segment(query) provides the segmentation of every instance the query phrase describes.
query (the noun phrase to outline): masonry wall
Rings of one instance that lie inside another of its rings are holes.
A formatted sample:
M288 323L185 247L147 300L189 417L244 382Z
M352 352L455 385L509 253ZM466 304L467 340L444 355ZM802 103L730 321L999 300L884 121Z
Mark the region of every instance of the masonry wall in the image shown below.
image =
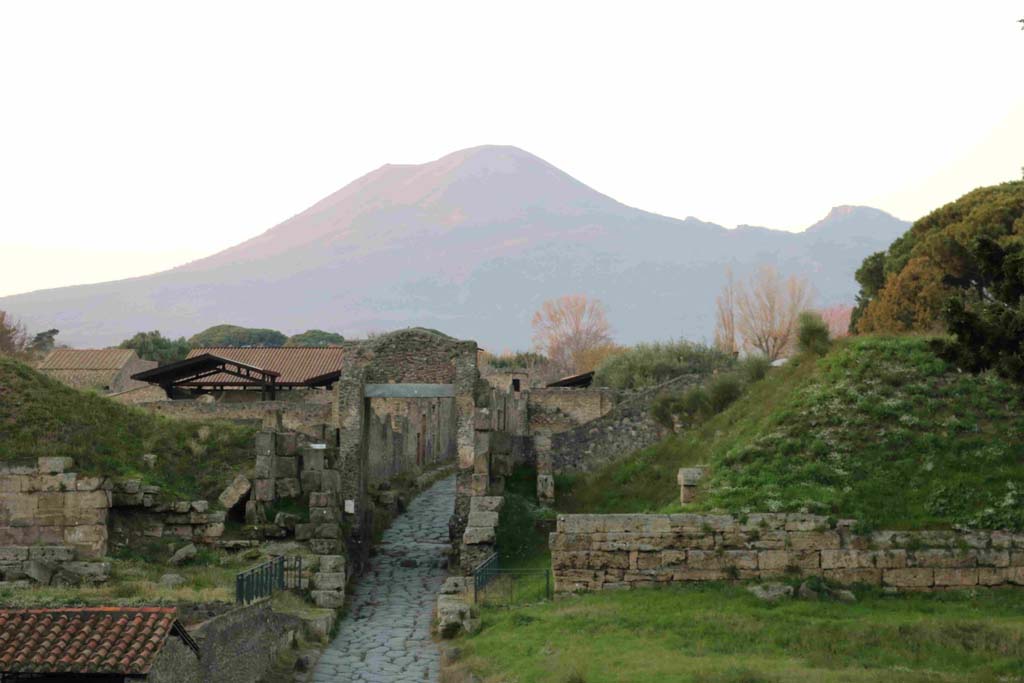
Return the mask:
M744 518L725 515L674 514L670 515L560 515L550 541L556 593L639 587L680 582L773 578L817 575L841 584L861 583L894 587L901 590L934 590L975 586L1024 585L1024 535L1001 531L880 531L865 535L853 533L854 520L844 520L831 527L827 517L801 514L752 514Z
M371 414L367 430L369 485L378 484L402 474L432 467L442 462L454 460L456 452L454 398L370 399Z
M154 413L185 420L225 420L258 423L268 414L274 412L280 412L284 428L305 433L315 430L316 426L330 421L332 412L331 402L332 394L324 393L323 399L315 402L290 400L264 401L225 401L209 403L197 400L171 400L147 403L137 403L139 407Z
M290 632L296 632L302 628L301 622L296 617L274 613L266 602L236 609L214 618L190 633L200 646L199 681L216 681L220 683L249 683L260 680L274 665L282 648L287 646L291 639L287 637Z

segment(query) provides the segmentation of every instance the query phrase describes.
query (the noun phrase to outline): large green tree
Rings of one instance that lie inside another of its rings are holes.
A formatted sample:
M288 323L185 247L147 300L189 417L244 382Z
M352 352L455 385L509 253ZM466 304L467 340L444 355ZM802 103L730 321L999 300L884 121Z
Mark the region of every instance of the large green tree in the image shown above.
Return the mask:
M183 336L175 340L164 336L157 330L146 332L138 332L132 337L121 342L118 348L135 350L140 358L156 361L161 364L177 361L186 357L191 347Z
M279 347L284 345L287 340L287 336L277 330L262 328L249 328L227 324L223 324L211 327L191 337L188 341L193 348L206 347Z

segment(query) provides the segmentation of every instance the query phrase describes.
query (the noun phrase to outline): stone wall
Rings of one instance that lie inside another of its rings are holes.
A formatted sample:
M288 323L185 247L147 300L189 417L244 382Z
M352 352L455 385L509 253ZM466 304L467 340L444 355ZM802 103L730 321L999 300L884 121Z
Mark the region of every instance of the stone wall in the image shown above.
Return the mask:
M552 470L556 473L592 471L655 443L664 436L665 430L652 419L650 411L653 400L664 391L681 391L688 387L700 384L704 379L696 374L676 378L663 384L638 393L618 403L608 412L599 418L570 429L551 434L549 456ZM538 462L540 466L541 451L538 447Z
M454 460L456 449L454 400L450 398L428 398L396 399L370 398L370 416L367 434L369 485L380 484L403 474L433 467L440 463Z
M234 401L208 402L201 400L167 400L155 402L139 402L137 406L151 412L182 420L223 420L238 421L257 424L262 422L267 414L280 412L283 428L311 434L321 425L330 421L332 413L331 394L324 393L324 401L301 401L289 400L267 401Z
M745 517L691 514L653 515L560 515L550 541L556 593L639 587L678 582L793 577L815 575L842 584L865 583L903 590L932 590L975 586L1024 585L1024 535L1001 531L880 531L868 534L855 534L853 520L842 520L833 526L826 517L802 514L752 514Z
M66 545L73 548L79 558L102 558L107 552L107 519L112 500L112 483L104 477L81 476L71 470L75 464L69 457L41 457L33 464L16 465L8 464L0 465L0 546Z

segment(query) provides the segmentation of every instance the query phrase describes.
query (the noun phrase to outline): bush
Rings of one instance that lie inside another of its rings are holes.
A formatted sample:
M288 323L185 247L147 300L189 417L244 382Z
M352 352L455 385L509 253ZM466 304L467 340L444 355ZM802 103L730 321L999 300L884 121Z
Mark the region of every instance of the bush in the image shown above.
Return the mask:
M731 355L710 347L685 341L663 343L640 344L613 355L600 364L595 373L594 385L619 389L629 389L655 386L677 377L688 374L709 375L717 370L728 369L734 366L735 360Z
M828 352L830 345L830 338L828 326L817 312L806 311L799 314L798 325L798 347L801 352L809 352L818 355L824 355Z
M771 368L771 364L765 356L759 355L754 355L746 358L739 363L739 374L748 385L759 381L765 377Z
M739 378L733 375L722 375L714 379L709 385L707 391L707 398L711 413L714 414L721 412L739 398L743 392L743 386Z

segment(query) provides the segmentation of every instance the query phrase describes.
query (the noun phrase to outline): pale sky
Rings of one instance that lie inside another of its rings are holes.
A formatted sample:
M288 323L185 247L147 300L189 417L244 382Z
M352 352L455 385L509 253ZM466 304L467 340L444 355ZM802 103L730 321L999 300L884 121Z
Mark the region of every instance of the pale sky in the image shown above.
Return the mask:
M483 144L513 144L538 155L594 188L632 206L680 218L691 215L731 227L743 223L802 230L839 204L868 204L911 220L977 186L1019 178L1024 165L1023 4L1020 0L808 2L427 2L65 2L4 0L0 10L0 294L146 274L201 257L252 237L383 163L422 163L462 148Z

